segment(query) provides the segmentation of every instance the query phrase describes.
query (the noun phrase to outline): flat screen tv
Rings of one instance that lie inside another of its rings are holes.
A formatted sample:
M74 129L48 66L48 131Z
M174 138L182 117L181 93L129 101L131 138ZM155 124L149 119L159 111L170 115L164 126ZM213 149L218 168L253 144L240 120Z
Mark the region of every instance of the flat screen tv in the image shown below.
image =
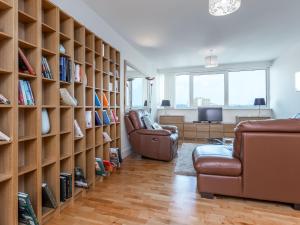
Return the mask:
M198 110L198 121L201 122L207 122L211 123L218 122L222 122L223 120L223 109L220 107L199 107Z

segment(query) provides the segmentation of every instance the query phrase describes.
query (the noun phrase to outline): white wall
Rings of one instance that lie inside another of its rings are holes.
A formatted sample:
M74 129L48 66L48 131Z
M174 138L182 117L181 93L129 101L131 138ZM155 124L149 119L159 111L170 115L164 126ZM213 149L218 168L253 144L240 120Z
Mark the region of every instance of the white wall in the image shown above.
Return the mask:
M71 16L97 35L117 49L121 52L121 99L124 99L124 86L122 85L124 82L124 60L127 60L138 68L146 73L154 75L155 71L154 66L142 55L135 49L99 16L85 3L81 0L50 0L55 4ZM126 131L124 123L123 122L121 127L122 133L122 146L123 156L129 155L130 151L130 146L128 142ZM124 102L122 101L121 109L121 113L122 121L124 118Z
M293 47L282 54L275 62L271 68L270 75L270 88L271 106L274 112L274 116L277 118L288 118L297 113L300 113L300 92L295 92L295 73L300 71L300 43L293 46Z

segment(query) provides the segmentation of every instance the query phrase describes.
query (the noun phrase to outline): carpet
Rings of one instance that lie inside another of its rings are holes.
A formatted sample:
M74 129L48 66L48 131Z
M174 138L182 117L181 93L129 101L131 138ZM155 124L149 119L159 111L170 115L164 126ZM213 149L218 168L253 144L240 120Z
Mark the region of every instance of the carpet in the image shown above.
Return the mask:
M194 149L201 144L183 143L181 147L178 151L178 155L175 166L174 173L178 175L192 176L196 176L196 172L193 166L192 154Z

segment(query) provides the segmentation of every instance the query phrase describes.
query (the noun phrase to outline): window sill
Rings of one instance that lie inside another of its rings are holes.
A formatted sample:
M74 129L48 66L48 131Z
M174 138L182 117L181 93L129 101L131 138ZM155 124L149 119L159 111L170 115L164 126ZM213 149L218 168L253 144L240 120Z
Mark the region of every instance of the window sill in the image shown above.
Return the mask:
M259 110L259 108L257 107L223 107L223 110ZM159 107L158 110L198 110L198 107L181 108L175 108L171 107L167 108L163 108ZM261 107L260 110L273 110L269 107ZM207 107L209 107L208 105Z

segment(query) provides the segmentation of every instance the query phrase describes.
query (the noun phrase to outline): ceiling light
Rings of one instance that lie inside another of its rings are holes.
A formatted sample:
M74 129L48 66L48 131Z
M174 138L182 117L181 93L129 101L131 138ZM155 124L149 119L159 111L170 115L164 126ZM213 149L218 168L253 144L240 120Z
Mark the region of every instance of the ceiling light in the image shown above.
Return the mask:
M205 58L205 67L208 68L213 68L218 67L218 58L217 56L212 54L213 52L211 49L211 55L206 57Z
M230 14L236 11L240 8L241 4L241 0L209 0L209 13L214 16L222 16Z

